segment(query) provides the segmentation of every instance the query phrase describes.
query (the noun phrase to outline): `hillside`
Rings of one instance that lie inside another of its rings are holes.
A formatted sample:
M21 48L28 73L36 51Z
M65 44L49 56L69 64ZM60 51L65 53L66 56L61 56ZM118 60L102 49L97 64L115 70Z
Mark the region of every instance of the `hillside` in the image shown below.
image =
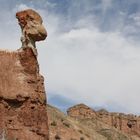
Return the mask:
M49 122L50 136L50 140L140 140L140 138L139 136L135 134L131 134L125 133L112 126L111 127L109 123L106 123L95 115L96 114L98 114L98 112L96 112L90 108L85 105L81 104L68 109L68 115L65 114L58 109L52 106L48 105L48 112ZM86 107L86 114L84 109L84 115L81 115L77 112L80 111L80 108L85 109ZM99 110L100 113L104 111L105 113L105 110ZM74 116L71 115L73 114L78 114ZM88 115L91 113L93 115ZM93 116L95 117L90 117ZM75 109L76 107L76 111Z

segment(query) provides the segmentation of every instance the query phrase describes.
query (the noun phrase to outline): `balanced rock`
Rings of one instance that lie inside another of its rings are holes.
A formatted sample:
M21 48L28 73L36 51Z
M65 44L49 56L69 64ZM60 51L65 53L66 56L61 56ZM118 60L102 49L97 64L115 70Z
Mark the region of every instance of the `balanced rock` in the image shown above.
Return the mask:
M24 48L28 47L32 48L35 55L36 56L37 54L35 42L38 41L45 40L45 39L47 36L47 32L42 23L43 23L43 21L40 15L35 11L31 9L26 10L22 11L21 11L16 14L16 16L17 18L22 31L22 35L21 39L22 43L22 48Z
M33 49L25 43L22 49L12 52L0 51L0 121L0 139L15 140L48 140L48 118L46 108L46 98L44 84L44 78L40 75L39 71L39 67L38 63L37 58L34 54ZM41 33L34 25L34 31L37 33L30 32L27 27L28 23L27 22L23 29L27 28L27 36L24 38L30 41L36 41L41 40ZM25 16L27 18L33 17L33 22L38 24L42 22L41 17L35 12L35 15L32 15L35 11L29 10L22 12L20 12L16 15L21 18L23 13L23 17ZM45 39L45 31L42 38L42 40ZM22 27L22 21L20 21ZM30 14L31 11L31 15Z

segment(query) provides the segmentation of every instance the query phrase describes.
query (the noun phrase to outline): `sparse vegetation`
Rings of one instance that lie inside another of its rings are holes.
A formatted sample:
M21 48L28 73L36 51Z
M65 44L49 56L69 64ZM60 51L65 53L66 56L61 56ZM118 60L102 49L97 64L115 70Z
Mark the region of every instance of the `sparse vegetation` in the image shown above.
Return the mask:
M65 120L62 118L61 121L62 122Z
M48 118L51 118L52 125L56 125L54 124L57 123L57 126L55 127L50 127L51 135L51 136L50 140L139 140L139 136L137 139L137 137L133 139L131 137L126 134L126 135L120 131L119 131L104 123L96 119L97 120L91 119L93 120L87 119L75 119L71 117L65 115L64 113L53 107L49 106L48 109L48 114L50 117ZM53 122L55 119L55 123ZM97 126L98 123L98 128ZM70 129L67 129L68 128Z
M84 137L81 137L80 140L85 140Z
M83 134L83 131L82 130L78 130L79 133Z
M106 137L107 139L108 140L128 140L128 137L124 135L119 132L115 132L115 130L111 129L102 129L101 128L100 133Z
M51 122L51 126L57 126L57 125L56 121L52 121L54 122Z
M55 140L61 140L60 136L57 134L55 136Z
M89 134L84 134L89 138L90 138Z

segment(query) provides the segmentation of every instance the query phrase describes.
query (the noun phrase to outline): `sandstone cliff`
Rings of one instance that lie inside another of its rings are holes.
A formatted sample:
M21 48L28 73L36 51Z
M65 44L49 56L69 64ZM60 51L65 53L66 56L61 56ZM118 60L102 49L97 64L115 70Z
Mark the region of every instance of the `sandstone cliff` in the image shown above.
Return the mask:
M46 110L46 98L44 86L44 78L40 75L39 71L39 67L37 59L37 52L35 44L36 41L44 40L48 34L42 24L42 20L39 14L34 11L30 9L17 13L17 17L22 30L22 35L21 39L22 43L22 47L18 50L13 52L0 51L0 139L5 140L49 140L48 127L48 118Z
M21 140L47 140L48 138L48 122L46 108L46 100L44 86L44 79L39 73L39 68L37 60L33 53L32 49L30 48L26 48L21 51L9 52L0 51L0 121L0 136L3 137L7 138L8 140L12 140L16 139Z
M56 108L49 105L48 106L48 114L49 122L50 136L50 140L139 140L139 137L137 136L132 136L128 135L105 123L94 118L90 119L88 115L88 118L78 117L77 118L69 116L60 111ZM89 113L89 110L88 111Z
M98 111L96 111L83 104L79 104L79 105L74 106L68 109L67 112L69 116L75 118L79 120L83 120L87 119L93 121L91 120L96 120L97 122L96 126L97 125L98 127L98 122L102 122L107 125L120 131L131 136L138 136L140 140L140 117L135 115L129 114L117 113L113 113L109 112L104 109L102 109Z
M119 113L110 113L103 109L99 111L96 111L87 106L83 104L79 104L72 107L68 109L68 115L65 114L56 108L52 106L48 105L48 116L49 122L50 136L50 140L140 140L139 134L137 133L136 132L139 132L139 128L135 129L136 133L135 131L134 133L134 128L132 129L129 128L129 120L131 115L124 115L123 113L122 121L123 122L119 125L124 125L121 127L126 129L119 129L116 125L116 123L114 127L114 121L116 121L115 117L119 117L118 116ZM132 117L135 117L135 120L139 120L139 117L134 116ZM123 121L124 118L125 121ZM112 118L113 115L113 120Z

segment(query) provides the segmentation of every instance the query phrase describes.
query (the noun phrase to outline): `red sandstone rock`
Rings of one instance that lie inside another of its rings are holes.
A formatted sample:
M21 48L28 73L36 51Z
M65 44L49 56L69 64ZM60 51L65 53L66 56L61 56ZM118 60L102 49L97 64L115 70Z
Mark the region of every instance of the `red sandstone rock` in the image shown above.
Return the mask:
M45 39L47 35L46 31L42 24L42 20L39 14L32 10L28 10L17 13L17 17L23 33L22 48L14 52L10 52L0 51L0 139L17 140L49 140L48 127L48 118L46 108L46 99L44 85L44 79L39 73L39 66L38 64L35 46L35 41L39 41Z
M79 104L77 105L72 107L67 110L67 114L72 117L74 117L78 119L83 119L88 118L89 119L96 118L96 112L95 111L84 104Z
M24 33L25 37L29 38L28 37L34 41L39 41L43 40L47 37L47 33L43 25L42 26L43 21L40 15L35 11L31 9L26 10L22 11L21 11L17 13L16 12L16 16L19 22L20 27L21 25L22 32L26 33L25 34Z
M69 116L73 117L77 119L97 119L99 121L104 123L121 131L127 134L132 135L136 135L140 137L140 117L133 115L128 115L120 113L111 113L103 109L96 112L94 110L83 104L81 104L70 108L67 112Z
M37 60L33 53L31 48L26 48L21 52L7 52L1 51L0 54L0 121L0 132L4 134L7 139L30 140L34 139L35 140L48 140L48 121L46 109L46 100L44 86L44 81L43 77L39 74L39 68Z
M101 113L100 111L96 114L98 114L98 118L105 123L110 125L111 126L116 128L122 131L123 132L128 133L126 134L136 135L140 136L140 117L133 115L129 115L128 113L128 115L121 113L107 113L109 114Z

